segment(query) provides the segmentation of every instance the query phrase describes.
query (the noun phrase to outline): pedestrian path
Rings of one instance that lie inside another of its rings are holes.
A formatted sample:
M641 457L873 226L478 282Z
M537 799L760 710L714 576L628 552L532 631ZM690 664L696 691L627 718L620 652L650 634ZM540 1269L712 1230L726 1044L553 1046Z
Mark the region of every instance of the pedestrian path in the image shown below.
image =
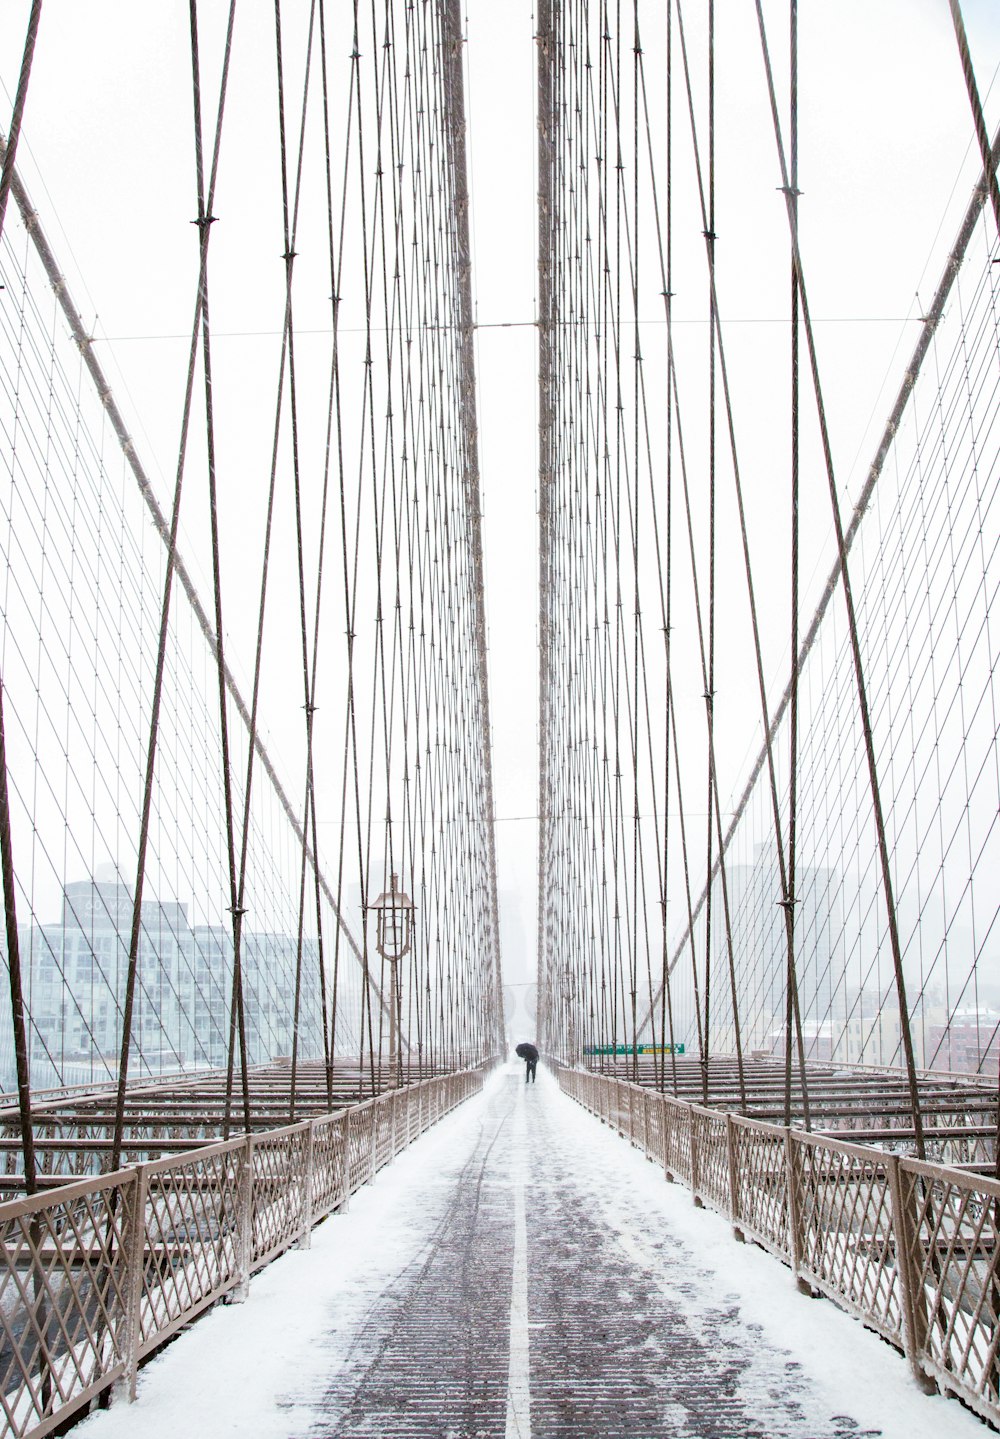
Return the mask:
M755 1247L736 1244L725 1221L692 1207L690 1195L565 1096L545 1072L529 1087L518 1064L493 1077L484 1092L438 1126L314 1233L312 1249L287 1255L255 1279L246 1304L215 1310L141 1372L138 1403L92 1416L80 1428L81 1439L197 1439L234 1434L256 1439L649 1439L837 1439L984 1436L988 1431L956 1402L919 1393L901 1357L829 1303L800 1296L787 1269Z

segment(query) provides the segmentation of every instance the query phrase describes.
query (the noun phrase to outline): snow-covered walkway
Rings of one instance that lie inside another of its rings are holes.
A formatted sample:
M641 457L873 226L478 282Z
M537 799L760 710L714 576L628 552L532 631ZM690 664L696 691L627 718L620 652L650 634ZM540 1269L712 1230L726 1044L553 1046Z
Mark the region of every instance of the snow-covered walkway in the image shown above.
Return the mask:
M827 1302L801 1297L788 1270L753 1246L736 1245L724 1220L692 1207L690 1196L568 1098L545 1072L528 1088L520 1064L495 1075L484 1092L431 1131L314 1233L311 1250L290 1253L256 1277L245 1305L217 1308L140 1372L138 1403L93 1415L76 1432L84 1439L206 1439L234 1434L246 1439L474 1439L548 1439L653 1439L830 1439L879 1434L888 1439L982 1439L987 1429L955 1402L919 1394L901 1356Z

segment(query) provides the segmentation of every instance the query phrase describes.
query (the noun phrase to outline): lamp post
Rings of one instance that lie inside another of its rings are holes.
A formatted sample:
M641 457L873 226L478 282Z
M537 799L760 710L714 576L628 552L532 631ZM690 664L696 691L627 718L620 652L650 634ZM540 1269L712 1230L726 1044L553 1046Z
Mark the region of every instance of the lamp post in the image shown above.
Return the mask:
M407 894L398 888L398 875L392 872L390 891L382 893L368 908L376 912L376 950L390 965L390 1016L389 1039L391 1077L389 1087L396 1088L399 1081L399 997L397 971L398 961L410 951L412 938L412 922L415 906Z

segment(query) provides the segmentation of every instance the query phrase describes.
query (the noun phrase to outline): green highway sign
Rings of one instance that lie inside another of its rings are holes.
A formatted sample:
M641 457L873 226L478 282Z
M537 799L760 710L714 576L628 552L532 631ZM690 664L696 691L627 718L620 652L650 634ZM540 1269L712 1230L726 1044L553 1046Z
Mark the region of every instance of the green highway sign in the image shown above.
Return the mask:
M585 1056L614 1056L660 1054L674 1054L683 1055L685 1051L685 1043L679 1043L672 1045L661 1045L643 1044L630 1046L622 1044L597 1046L585 1046L583 1052Z

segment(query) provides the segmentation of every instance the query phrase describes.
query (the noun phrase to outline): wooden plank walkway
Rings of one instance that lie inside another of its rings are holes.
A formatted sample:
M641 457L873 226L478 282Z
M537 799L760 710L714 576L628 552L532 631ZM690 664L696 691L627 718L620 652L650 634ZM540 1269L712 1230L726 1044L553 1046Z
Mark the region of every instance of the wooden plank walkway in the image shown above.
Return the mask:
M233 1433L268 1439L635 1439L837 1439L981 1436L988 1431L957 1403L919 1394L901 1357L831 1305L800 1296L787 1269L753 1246L738 1246L719 1217L693 1209L688 1195L561 1093L548 1075L526 1087L520 1066L505 1071L351 1201L351 1211L320 1226L310 1251L289 1254L256 1279L247 1304L215 1311L141 1373L139 1402L90 1417L79 1431L83 1439L160 1439Z

